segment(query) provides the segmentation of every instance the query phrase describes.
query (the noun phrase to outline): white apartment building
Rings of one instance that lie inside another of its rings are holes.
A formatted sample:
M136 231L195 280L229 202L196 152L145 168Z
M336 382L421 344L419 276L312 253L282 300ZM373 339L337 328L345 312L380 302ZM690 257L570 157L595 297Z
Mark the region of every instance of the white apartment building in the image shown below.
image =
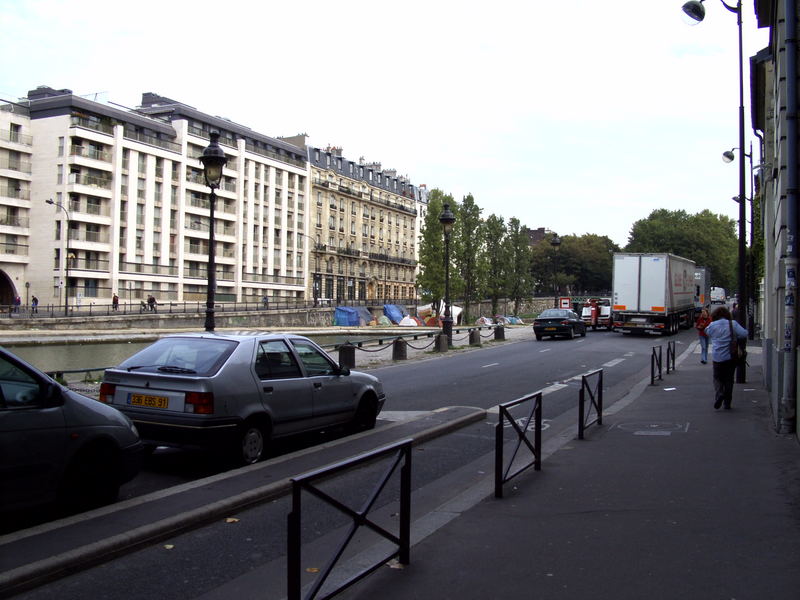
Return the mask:
M263 297L304 298L308 280L307 223L308 219L309 173L305 150L166 98L146 93L136 111L119 108L72 95L71 91L40 87L18 102L5 102L0 111L0 304L10 304L17 295L26 305L34 294L42 305L63 305L67 291L69 304L108 304L115 292L122 302L138 302L152 293L159 302L204 300L206 296L209 220L209 193L198 158L208 144L210 131L220 131L220 143L228 158L215 209L217 301L259 301Z

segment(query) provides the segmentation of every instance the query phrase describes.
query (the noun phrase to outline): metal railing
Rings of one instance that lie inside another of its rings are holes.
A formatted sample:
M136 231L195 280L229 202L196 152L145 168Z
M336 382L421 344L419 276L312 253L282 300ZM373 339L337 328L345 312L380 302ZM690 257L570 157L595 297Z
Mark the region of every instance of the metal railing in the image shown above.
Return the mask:
M503 498L503 485L533 465L535 471L541 470L542 413L542 392L540 391L499 405L499 419L495 429L495 498ZM506 467L504 464L504 431L506 418L517 437L516 444ZM520 420L524 422L522 428L510 413L510 409L525 402L531 402L531 408L526 418ZM519 450L523 441L533 456L533 460L522 465L512 471ZM527 433L533 421L534 436L533 445L528 438Z
M667 345L666 360L666 370L668 375L672 371L676 371L676 350L675 341L669 341Z
M292 508L287 518L288 525L287 540L287 596L289 600L299 600L302 596L302 492L306 491L352 519L344 538L313 582L304 598L308 600L315 598L325 599L331 598L376 570L390 560L397 558L401 564L408 564L410 557L411 483L412 440L407 439L388 446L354 457L291 479L292 489ZM320 591L331 575L337 563L360 527L366 527L397 546L388 556L378 560L320 596ZM327 479L336 474L391 455L395 455L359 510L353 509L316 486L316 482ZM399 531L394 534L369 518L370 511L399 465L400 466Z
M579 394L579 400L578 439L584 439L584 432L587 427L595 423L602 426L603 400L603 369L599 369L581 375L581 388ZM594 386L590 385L589 380L594 377ZM587 411L586 404L587 396L589 401L589 406ZM594 407L594 420L590 420Z
M650 385L654 385L657 375L658 380L662 380L662 346L654 346L652 348L650 365L651 377Z

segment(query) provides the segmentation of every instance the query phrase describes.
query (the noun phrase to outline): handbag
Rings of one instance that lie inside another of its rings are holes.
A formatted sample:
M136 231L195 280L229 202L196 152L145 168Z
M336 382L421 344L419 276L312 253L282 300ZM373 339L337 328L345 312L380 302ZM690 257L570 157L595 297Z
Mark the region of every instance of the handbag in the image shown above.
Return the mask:
M739 343L738 339L735 335L733 330L732 321L729 321L729 328L731 337L730 346L730 350L731 360L734 360L738 364L742 363L746 361L746 350L744 346Z

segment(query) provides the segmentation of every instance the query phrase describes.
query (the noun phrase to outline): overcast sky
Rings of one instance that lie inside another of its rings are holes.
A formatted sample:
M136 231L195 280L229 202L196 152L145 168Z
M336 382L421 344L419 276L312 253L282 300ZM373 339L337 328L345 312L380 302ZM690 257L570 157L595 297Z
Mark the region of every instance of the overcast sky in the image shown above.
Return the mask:
M544 227L561 234L605 234L623 247L633 223L659 208L714 211L737 219L738 178L736 164L724 164L720 154L738 144L738 73L736 16L719 3L706 1L706 21L691 27L681 18L681 0L631 0L626 13L612 3L595 0L537 0L497 3L439 0L393 2L365 1L192 1L0 0L1 99L16 100L38 85L72 89L75 94L132 107L140 104L142 92L155 92L275 137L307 132L313 146L341 145L347 158L381 162L416 183L443 190L458 199L471 192L486 216L516 217L530 228ZM746 147L753 139L755 164L760 158L750 125L748 58L767 44L767 30L756 30L752 1L744 1Z

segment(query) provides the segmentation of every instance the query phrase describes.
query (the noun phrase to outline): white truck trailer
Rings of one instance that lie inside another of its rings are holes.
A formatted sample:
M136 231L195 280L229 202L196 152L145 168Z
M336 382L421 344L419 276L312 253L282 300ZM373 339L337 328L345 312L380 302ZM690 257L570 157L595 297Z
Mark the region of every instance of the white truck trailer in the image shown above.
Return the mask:
M703 308L709 308L711 301L710 272L708 268L697 266L695 272L695 276L694 280L695 286L695 314L698 315Z
M695 274L696 266L693 261L667 253L615 253L613 259L613 281L612 310L615 330L627 333L636 331L660 333L666 335L676 333L680 327L689 328L694 323Z

